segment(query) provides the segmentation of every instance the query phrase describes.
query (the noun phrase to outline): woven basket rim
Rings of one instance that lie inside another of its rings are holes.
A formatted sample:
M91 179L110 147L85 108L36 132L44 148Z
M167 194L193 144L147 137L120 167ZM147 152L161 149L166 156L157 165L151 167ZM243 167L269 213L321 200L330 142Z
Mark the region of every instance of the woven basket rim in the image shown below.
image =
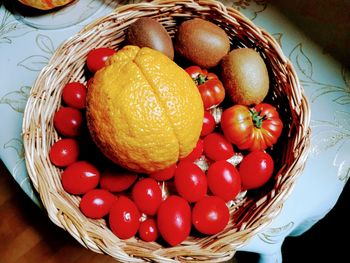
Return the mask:
M190 262L207 261L218 262L230 259L238 248L242 247L251 238L267 226L280 212L286 199L292 191L296 180L303 170L307 157L310 144L310 112L308 100L304 94L293 66L283 53L276 40L264 30L258 27L241 13L232 7L226 7L220 2L213 0L184 0L180 1L166 0L158 0L151 2L125 5L118 8L110 14L96 20L85 27L78 33L66 40L55 52L47 65L41 71L31 91L24 113L22 130L25 153L25 159L29 177L34 187L38 192L49 217L55 224L69 232L72 236L84 246L98 253L105 253L121 261L136 262L147 260L163 262L186 261ZM168 22L167 14L187 18L183 13L176 13L179 9L194 10L195 14L208 17L215 13L215 19L222 19L226 27L247 31L247 38L257 38L267 61L271 62L271 67L284 70L276 73L288 90L288 97L290 106L291 124L290 130L296 134L288 134L292 138L286 145L293 150L285 152L283 158L289 161L276 174L277 179L274 188L261 198L252 201L246 206L254 208L254 214L247 216L250 220L244 221L245 215L244 211L241 216L243 222L238 229L229 229L215 236L202 238L192 237L176 247L165 247L156 243L146 243L135 238L127 240L119 240L106 226L104 220L92 220L82 217L79 207L79 197L72 196L65 192L60 185L59 174L60 170L52 165L48 157L49 146L60 138L53 129L52 118L53 114L60 104L60 95L63 85L68 79L72 81L86 81L83 76L84 61L75 58L86 58L87 49L82 49L80 45L94 45L94 47L110 45L117 46L122 43L123 32L117 31L121 35L113 36L112 41L106 41L115 30L121 30L129 25L139 17L145 15L163 19ZM101 41L93 42L93 34L102 34ZM57 88L51 88L53 82ZM113 30L108 26L113 24ZM68 55L75 54L74 58ZM69 67L69 73L65 68Z

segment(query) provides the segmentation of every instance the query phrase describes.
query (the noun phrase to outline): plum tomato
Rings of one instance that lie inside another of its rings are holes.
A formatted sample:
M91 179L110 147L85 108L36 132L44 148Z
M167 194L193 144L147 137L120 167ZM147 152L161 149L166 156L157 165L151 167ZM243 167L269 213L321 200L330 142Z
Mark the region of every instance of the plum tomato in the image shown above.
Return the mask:
M205 174L195 163L185 161L181 161L178 166L175 172L174 180L176 189L179 195L191 203L199 200L205 196L207 192L207 179Z
M176 168L177 168L177 164L176 163L162 170L149 174L149 178L150 177L158 181L163 181L170 180L174 176Z
M111 192L120 192L129 189L134 183L137 179L138 178L138 174L131 171L129 171L118 166L110 166L101 171L100 186L103 189L105 189Z
M195 147L191 152L190 154L189 154L185 157L180 160L182 161L186 161L193 162L200 158L202 156L203 152L203 140L201 139L199 139Z
M207 196L195 203L195 204L192 210L192 222L194 226L199 232L203 234L210 235L216 234L222 231L226 226L229 220L230 215L228 207L223 199L216 196Z
M66 105L75 108L79 109L83 109L85 108L86 98L87 89L86 89L85 85L79 82L70 82L64 86L62 93L62 98Z
M100 173L95 166L85 161L78 161L68 166L63 172L61 176L61 179L63 187L68 193L77 195L84 194L90 190L94 189L98 185L100 177Z
M106 60L116 52L115 50L110 48L103 47L101 48L97 48L90 51L87 56L87 66L90 71L90 72L94 73L100 69L105 66L105 64Z
M203 137L213 132L215 128L216 125L215 120L213 116L209 111L205 111L204 114L203 123L201 133L201 137Z
M76 139L67 138L65 139L61 139L56 142L52 145L49 153L49 157L52 163L57 166L60 167L65 167L77 161L78 160L79 152L79 145Z
M253 151L244 157L241 163L239 164L238 168L241 178L242 184L242 188L247 190L256 188L260 187L266 183L271 177L273 173L274 169L274 162L271 156L267 153L263 151Z
M207 174L208 186L211 192L215 195L222 198L225 201L229 201L235 199L235 198L241 190L241 179L239 174L236 168L230 163L224 160L220 160L210 165Z
M134 202L125 196L120 196L113 204L110 210L109 215L109 224L112 231L118 238L123 239L127 239L133 237L137 232L139 228L140 222L140 217L141 215L137 207Z
M215 161L224 160L228 159L234 155L234 152L232 144L221 134L217 133L211 133L204 138L204 154L210 159Z
M80 202L79 207L83 214L88 217L91 218L95 219L99 219L107 215L111 209L112 205L117 199L113 194L106 190L102 189L93 189L84 194Z
M186 200L181 197L175 195L171 195L165 200L161 204L158 210L157 217L157 226L160 234L165 241L172 246L176 246L185 240L188 236L190 232L191 228L191 209L189 204Z
M75 137L79 135L80 135L82 126L83 124L83 117L82 113L78 110L74 108L70 107L62 107L55 113L54 117L53 122L54 120L54 126L58 133L66 137Z
M161 189L156 180L149 178L145 178L136 182L132 189L132 197L135 203L139 210L147 215L155 215L162 201L162 194Z
M155 241L158 237L159 235L156 222L153 218L147 218L145 221L141 222L139 227L138 232L139 235L142 240L147 242L151 242Z

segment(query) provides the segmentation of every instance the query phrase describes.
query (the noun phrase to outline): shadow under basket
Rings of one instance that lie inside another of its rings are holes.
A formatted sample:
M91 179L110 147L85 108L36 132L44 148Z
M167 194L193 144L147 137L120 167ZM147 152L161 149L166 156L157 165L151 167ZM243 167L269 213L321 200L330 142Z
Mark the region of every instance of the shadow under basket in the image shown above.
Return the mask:
M222 3L210 0L197 1L191 0L176 1L168 0L122 6L110 14L92 23L60 46L56 51L46 67L40 73L31 91L24 114L23 131L26 164L30 179L37 190L51 220L57 225L67 231L84 246L96 252L107 254L122 262L158 261L163 262L185 261L189 262L208 261L215 262L226 261L233 257L235 251L269 224L280 211L286 199L292 190L296 180L303 170L309 149L310 131L310 112L308 103L293 67L273 37L258 27L236 10L230 7L225 7ZM266 100L277 108L284 125L281 137L271 152L275 161L274 178L260 190L249 191L242 201L230 207L230 222L221 233L211 236L190 235L182 244L171 248L164 243L145 242L136 237L125 240L119 239L111 232L105 219L96 220L88 219L79 210L80 197L69 194L63 190L60 179L61 170L54 166L50 161L48 154L51 145L60 138L53 126L53 116L60 106L62 89L67 82L78 81L87 83L85 64L88 52L94 48L103 47L121 48L124 44L126 29L140 17L151 17L158 20L173 38L178 27L183 21L197 17L210 21L225 30L231 42L231 48L251 47L258 51L268 67L270 80L270 91Z

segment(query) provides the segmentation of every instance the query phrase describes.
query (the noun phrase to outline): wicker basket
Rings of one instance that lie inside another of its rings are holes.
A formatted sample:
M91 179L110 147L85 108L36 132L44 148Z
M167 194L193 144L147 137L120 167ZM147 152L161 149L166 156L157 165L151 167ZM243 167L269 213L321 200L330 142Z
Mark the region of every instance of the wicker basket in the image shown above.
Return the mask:
M256 26L235 9L226 7L222 3L210 0L201 0L163 1L121 6L114 12L96 21L85 28L58 48L47 66L43 69L31 91L24 115L23 126L23 136L27 169L33 184L38 192L51 220L57 225L65 229L86 247L96 252L105 253L123 262L139 262L144 260L164 262L185 261L191 262L206 261L218 262L230 259L238 248L268 225L279 212L292 189L298 176L302 171L308 154L310 131L309 127L310 113L307 101L292 65L285 56L275 40L267 33ZM228 226L219 234L207 237L191 236L179 246L169 247L154 242L147 243L135 238L120 240L110 230L104 220L89 220L78 209L80 197L70 195L63 190L60 180L61 170L52 165L48 157L50 146L60 138L53 127L53 115L60 105L62 86L71 81L85 81L84 68L87 54L92 48L109 46L117 49L123 44L125 31L136 19L146 16L153 17L163 24L172 37L175 33L178 25L186 19L200 17L213 22L223 28L229 36L232 48L247 47L255 48L264 59L268 67L271 81L270 93L267 100L277 106L285 126L278 144L274 146L273 151L277 169L274 181L258 191L249 193L240 205L234 205L230 208L231 218Z

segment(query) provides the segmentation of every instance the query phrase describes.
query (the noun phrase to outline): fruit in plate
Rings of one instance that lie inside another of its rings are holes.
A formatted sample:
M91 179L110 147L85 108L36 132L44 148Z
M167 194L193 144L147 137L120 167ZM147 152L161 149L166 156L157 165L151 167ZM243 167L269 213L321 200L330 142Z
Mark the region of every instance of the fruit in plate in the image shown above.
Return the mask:
M257 150L263 150L271 146L276 143L282 132L283 124L275 107L267 103L261 103L252 108L242 105L235 105L225 110L222 115L221 120L221 127L226 138L232 143L236 145L239 149L252 151Z
M147 17L142 17L137 20L132 24L129 27L127 31L126 38L128 44L137 46L142 47L148 47L159 51L163 53L171 59L175 58L174 57L174 51L173 44L171 38L166 30L157 20Z
M74 0L17 0L20 2L25 5L38 9L45 10L49 10L58 7L63 6L73 1Z
M175 39L175 50L182 56L191 62L203 68L210 68L216 66L225 55L229 52L230 46L229 39L225 31L213 23L199 18L193 18L195 19L188 20L182 23L179 27Z
M267 94L269 89L269 78L267 69L265 64L258 52L250 48L243 48L239 49L234 49L222 59L221 68L222 81L227 92L232 101L236 104L248 105L254 105L263 101Z
M137 172L150 173L164 169L177 162L179 158L185 157L193 150L199 138L202 126L204 112L202 100L197 88L190 76L181 68L161 52L146 47L142 48L134 46L125 46L114 55L110 57L104 68L96 72L87 94L87 124L93 140L103 153L114 162L126 168Z

